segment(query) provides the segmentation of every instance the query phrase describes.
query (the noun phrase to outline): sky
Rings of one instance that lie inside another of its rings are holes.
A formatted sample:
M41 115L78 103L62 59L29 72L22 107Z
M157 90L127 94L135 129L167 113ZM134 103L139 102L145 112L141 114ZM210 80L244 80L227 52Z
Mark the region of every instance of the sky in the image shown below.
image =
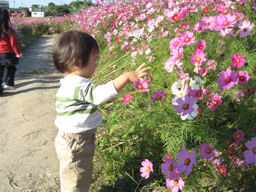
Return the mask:
M76 0L9 0L9 7L12 8L26 7L30 7L34 4L46 6L48 5L48 3L52 2L56 5L70 4L69 3ZM95 0L92 0L92 2L95 2Z

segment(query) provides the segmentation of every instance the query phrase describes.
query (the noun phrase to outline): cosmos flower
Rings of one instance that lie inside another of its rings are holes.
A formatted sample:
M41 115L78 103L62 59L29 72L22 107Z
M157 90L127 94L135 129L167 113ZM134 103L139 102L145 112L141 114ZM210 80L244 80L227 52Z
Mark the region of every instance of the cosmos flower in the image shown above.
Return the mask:
M238 144L244 139L244 133L242 131L238 130L236 131L232 134L232 135L237 145Z
M190 154L187 149L181 149L177 154L176 156L179 161L180 162L176 162L175 165L176 166L178 171L180 172L184 172L186 177L187 176L190 174L192 166L195 165L196 165L196 157L195 152L193 149Z
M145 160L141 162L142 167L140 168L141 176L142 177L146 179L148 179L150 175L151 172L153 172L153 166L152 162L147 159L145 159Z
M165 95L165 91L164 90L162 91L158 89L157 91L153 93L153 97L150 98L155 102L156 101L161 101L162 103L162 100Z
M200 146L199 153L200 153L202 158L205 159L210 159L215 156L214 150L212 149L210 145L206 142L206 143L201 144Z
M132 100L132 95L131 94L127 94L123 97L122 102L123 100L123 104L129 104Z
M218 83L221 90L227 90L234 86L234 85L238 83L238 79L237 75L235 71L231 71L231 67L227 67L229 68L225 71L222 71L219 75L219 77L217 81L217 83Z
M139 92L146 92L150 90L146 88L148 88L148 84L146 80L145 79L141 79L139 78L135 80L133 86L135 89L139 90Z

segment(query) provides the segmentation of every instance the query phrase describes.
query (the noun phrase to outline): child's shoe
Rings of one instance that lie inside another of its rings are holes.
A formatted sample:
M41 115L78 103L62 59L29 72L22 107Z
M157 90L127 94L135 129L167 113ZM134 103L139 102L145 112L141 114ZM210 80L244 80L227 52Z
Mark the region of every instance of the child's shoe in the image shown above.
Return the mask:
M3 87L3 90L15 90L15 87L13 86L9 86L5 84Z

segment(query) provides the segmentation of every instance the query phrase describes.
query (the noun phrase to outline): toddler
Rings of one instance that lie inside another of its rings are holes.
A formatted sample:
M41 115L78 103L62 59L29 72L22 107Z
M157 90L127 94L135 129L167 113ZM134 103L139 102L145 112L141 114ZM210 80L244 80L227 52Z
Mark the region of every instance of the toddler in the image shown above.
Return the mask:
M55 66L58 71L67 75L60 81L61 85L56 95L56 106L57 116L55 120L55 124L58 129L58 133L55 142L56 151L60 164L60 174L61 192L88 192L92 179L93 158L95 147L95 133L97 128L103 119L96 106L108 101L117 96L124 86L129 82L133 82L138 78L142 78L146 75L149 68L145 68L145 63L134 71L127 72L103 85L97 85L89 80L93 74L97 66L97 60L99 49L97 42L93 37L86 33L74 30L63 33L57 41L53 51L53 61Z

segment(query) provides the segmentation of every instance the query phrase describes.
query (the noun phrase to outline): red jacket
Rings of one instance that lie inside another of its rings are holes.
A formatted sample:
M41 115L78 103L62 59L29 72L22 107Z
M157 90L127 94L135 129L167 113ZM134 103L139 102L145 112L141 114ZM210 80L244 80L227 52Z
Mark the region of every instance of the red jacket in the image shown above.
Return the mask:
M10 37L6 38L4 38L0 37L0 53L9 53L13 52L17 55L20 55L21 53L20 49L19 48L18 43L16 39L16 35L14 31L12 31Z

